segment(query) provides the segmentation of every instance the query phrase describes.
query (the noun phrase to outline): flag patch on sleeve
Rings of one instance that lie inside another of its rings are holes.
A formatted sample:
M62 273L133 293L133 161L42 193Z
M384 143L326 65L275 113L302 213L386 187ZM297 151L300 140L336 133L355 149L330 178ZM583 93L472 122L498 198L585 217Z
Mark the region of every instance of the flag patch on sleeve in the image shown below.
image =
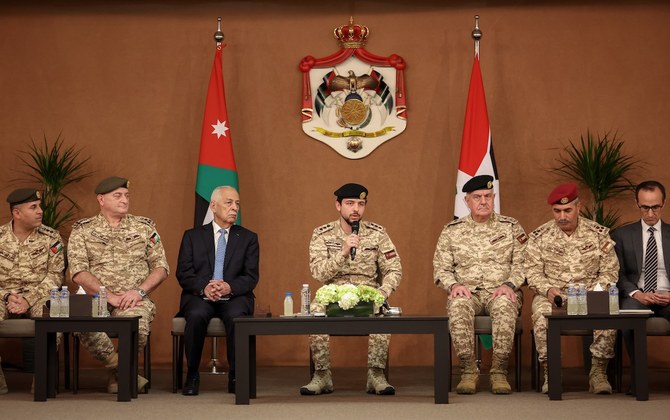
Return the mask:
M153 245L159 242L160 242L160 237L158 233L156 232L154 232L150 238L150 241L152 244Z
M62 243L59 241L58 241L50 247L50 250L54 255L61 251L63 247Z

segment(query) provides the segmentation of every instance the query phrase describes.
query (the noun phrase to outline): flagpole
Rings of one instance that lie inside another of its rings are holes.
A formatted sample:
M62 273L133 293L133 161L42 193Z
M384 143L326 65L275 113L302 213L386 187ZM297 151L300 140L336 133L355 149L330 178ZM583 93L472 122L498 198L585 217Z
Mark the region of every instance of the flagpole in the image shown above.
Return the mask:
M224 39L224 34L221 29L222 18L218 16L217 21L217 30L214 34L214 39L216 43L217 47L219 47L223 41Z
M479 15L475 15L475 27L473 31L472 32L472 37L474 40L474 52L477 57L479 55L480 47L480 40L483 36L482 32L479 28Z

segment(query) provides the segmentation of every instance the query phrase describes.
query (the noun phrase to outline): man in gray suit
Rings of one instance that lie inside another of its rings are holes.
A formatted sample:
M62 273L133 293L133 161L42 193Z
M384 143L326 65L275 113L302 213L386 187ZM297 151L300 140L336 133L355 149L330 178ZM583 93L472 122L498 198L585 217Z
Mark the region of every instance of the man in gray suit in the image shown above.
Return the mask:
M668 271L670 264L670 225L665 223L661 219L661 215L665 202L666 194L664 186L659 182L651 180L640 183L636 189L636 201L641 213L641 220L621 227L615 230L612 238L616 241L615 250L620 264L619 279L617 284L620 291L622 309L651 309L656 316L662 316L670 321L670 282Z

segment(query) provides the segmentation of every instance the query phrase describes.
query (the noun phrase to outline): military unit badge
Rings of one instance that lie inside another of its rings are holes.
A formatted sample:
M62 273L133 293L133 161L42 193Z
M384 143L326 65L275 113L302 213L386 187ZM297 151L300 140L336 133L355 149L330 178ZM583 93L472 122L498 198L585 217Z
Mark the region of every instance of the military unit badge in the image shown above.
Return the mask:
M406 126L406 99L404 83L405 61L395 54L388 57L378 56L363 49L371 31L365 26L354 24L351 17L349 24L335 28L334 35L342 49L327 57L317 59L311 56L304 57L299 65L303 75L303 87L302 120L303 130L307 135L328 145L343 156L352 159L363 158L383 143L402 133Z

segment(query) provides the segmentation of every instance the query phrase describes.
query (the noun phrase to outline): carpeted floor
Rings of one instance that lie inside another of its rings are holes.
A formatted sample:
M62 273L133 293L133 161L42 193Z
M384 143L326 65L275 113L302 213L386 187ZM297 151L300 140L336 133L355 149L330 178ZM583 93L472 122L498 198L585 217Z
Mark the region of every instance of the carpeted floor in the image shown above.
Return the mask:
M171 393L171 371L163 369L153 369L153 389L132 402L116 403L115 396L105 393L106 373L102 370L84 370L80 379L80 392L76 395L62 388L57 397L46 402L33 402L29 392L32 375L8 369L6 373L10 394L0 396L0 416L4 419L128 419L132 418L151 419L304 419L323 418L429 419L450 417L476 419L564 419L569 418L602 419L665 417L670 406L670 379L667 371L651 371L650 400L642 403L624 394L601 396L588 393L587 378L582 369L565 369L563 375L564 390L563 401L549 401L547 396L531 391L529 372L524 372L524 391L507 396L492 395L487 389L488 375L481 375L480 392L472 396L461 396L452 391L449 405L435 405L433 397L433 377L431 368L392 367L390 381L397 389L396 396L378 396L365 394L365 368L334 369L335 392L329 395L305 397L299 395L298 388L309 381L307 367L260 367L258 374L258 398L251 401L250 406L235 406L234 395L226 393L227 377L203 374L201 378L201 394L193 398ZM625 375L624 386L629 382Z

